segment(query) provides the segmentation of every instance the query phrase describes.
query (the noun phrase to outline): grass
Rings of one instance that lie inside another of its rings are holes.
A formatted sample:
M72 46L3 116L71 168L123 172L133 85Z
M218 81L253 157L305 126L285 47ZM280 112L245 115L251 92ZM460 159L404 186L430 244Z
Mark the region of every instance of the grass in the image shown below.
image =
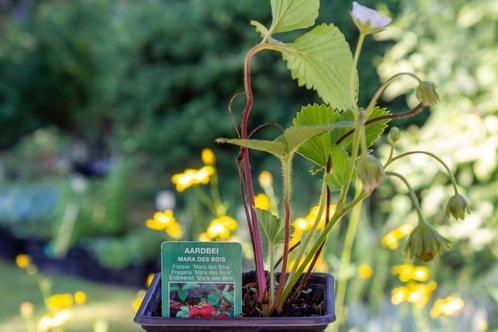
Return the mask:
M71 317L64 328L64 332L93 331L95 324L109 327L98 331L140 331L139 327L133 323L134 312L131 306L138 290L103 284L94 283L73 277L62 275L49 276L53 284L53 292L73 293L78 290L86 292L88 296L87 303L80 306L76 305L71 308ZM19 331L27 331L26 323L19 314L19 307L22 302L31 301L35 306L35 315L38 319L43 313L43 299L34 279L11 263L0 259L0 331L14 332Z

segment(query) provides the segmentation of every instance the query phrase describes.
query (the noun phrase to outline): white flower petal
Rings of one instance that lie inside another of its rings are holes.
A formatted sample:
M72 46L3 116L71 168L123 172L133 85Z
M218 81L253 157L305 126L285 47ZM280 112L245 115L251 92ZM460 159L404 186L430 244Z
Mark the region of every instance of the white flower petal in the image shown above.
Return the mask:
M352 13L353 17L358 20L362 24L366 24L369 20L371 29L382 29L386 27L391 22L391 18L384 16L380 14L376 11L372 9L365 6L361 5L356 2L353 2L353 6Z

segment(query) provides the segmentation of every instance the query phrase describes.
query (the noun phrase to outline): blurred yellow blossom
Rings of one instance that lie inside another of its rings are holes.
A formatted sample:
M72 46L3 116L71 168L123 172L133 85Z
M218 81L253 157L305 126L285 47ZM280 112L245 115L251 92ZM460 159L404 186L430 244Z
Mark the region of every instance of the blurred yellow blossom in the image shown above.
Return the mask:
M271 173L267 171L263 171L259 174L258 179L258 181L261 187L266 188L264 187L268 187L272 185L273 179Z
M270 202L268 197L264 194L259 194L255 196L255 207L262 210L269 210L270 206Z
M400 281L407 282L411 280L420 281L426 281L430 278L430 273L429 269L425 266L417 266L410 264L404 264L398 265L393 267L392 272L398 275Z
M29 266L31 262L31 260L29 256L24 254L20 254L16 256L16 263L19 268L23 269Z
M87 301L87 295L85 292L81 291L78 291L74 293L74 302L79 305L85 304Z
M159 212L161 211L155 213L153 219L148 219L146 222L146 226L151 229L153 230L160 231L164 230L176 222L173 211L171 210L167 210L163 212Z
M396 305L404 302L408 302L414 304L418 307L424 307L431 298L433 291L437 288L437 284L432 281L425 284L420 283L416 283L410 282L404 286L398 287L393 289L391 293L391 302Z
M410 233L413 229L413 226L409 224L403 224L398 227L392 230L385 235L382 240L382 244L386 247L392 250L398 248L399 239L400 240L410 234Z
M204 240L212 240L218 238L222 240L226 240L230 237L230 233L236 229L238 225L237 221L231 217L226 215L222 215L212 220L209 225L206 232L201 234Z
M150 273L147 277L146 282L146 286L149 287L153 280L154 279L155 273Z
M441 315L448 316L455 316L460 313L464 306L464 300L458 297L449 296L449 297L436 300L430 312L432 318L436 318Z
M211 176L215 173L215 168L209 165L207 165L198 170L194 169L187 169L182 173L175 174L172 178L172 182L176 185L176 189L178 192L182 192L192 186L200 184L208 184Z
M166 234L170 237L177 240L183 237L183 231L179 223L173 223L173 224L169 226L166 230Z
M211 239L207 233L206 232L202 232L199 236L198 240L203 242L207 242L211 240Z
M358 266L357 271L358 275L363 279L370 279L373 274L373 270L371 266L365 263L363 263Z
M139 309L142 302L145 296L145 290L140 290L139 292L138 290L136 297L132 303L132 307L135 312Z
M47 332L55 328L62 327L70 317L70 312L67 310L61 310L63 311L53 312L43 316L38 322L37 332Z
M33 317L34 309L34 305L30 302L22 302L20 306L20 312L21 316L25 319L30 319Z
M62 309L66 309L72 306L73 302L73 295L69 293L64 293L60 294L57 294L50 296L46 299L46 304L49 309L53 311L61 310Z
M319 210L319 205L316 205L311 208L306 216L297 218L291 223L294 229L293 236L291 243L294 244L298 242L304 232L311 230L318 216ZM326 217L326 213L324 211L317 227L319 229L323 229L325 226ZM331 205L329 211L329 218L333 215L335 211L335 205Z
M216 158L214 152L210 149L206 148L202 150L202 161L207 165L214 165Z

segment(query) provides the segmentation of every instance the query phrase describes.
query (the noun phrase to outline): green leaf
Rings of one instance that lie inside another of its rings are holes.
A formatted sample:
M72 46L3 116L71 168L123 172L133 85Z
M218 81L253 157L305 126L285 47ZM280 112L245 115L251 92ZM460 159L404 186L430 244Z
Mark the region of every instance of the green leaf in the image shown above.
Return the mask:
M328 174L325 178L331 190L340 190L342 186L347 185L347 180L348 172L351 166L350 161L348 155L343 148L337 145L332 145L330 148L330 154L332 163L332 167L331 174Z
M198 288L200 287L200 285L196 283L185 283L183 287L182 286L182 290L188 290Z
M317 18L320 4L320 0L271 0L272 15L273 19L270 31L271 30L276 33L302 29L312 26Z
M304 126L317 125L336 122L339 117L340 117L341 113L333 110L331 107L323 104L310 104L301 108L300 112L297 113L293 120L293 126ZM331 144L331 134L325 134L315 137L314 137L303 143L298 152L304 157L321 166L325 166Z
M332 24L322 24L301 36L292 43L283 45L280 49L290 71L293 79L298 79L298 86L306 86L306 88L316 90L323 100L332 107L342 110L351 108L354 103L351 91L355 89L356 81L355 77L351 72L353 69L353 58L349 46L344 37L337 27Z
M268 211L259 209L256 209L257 214L260 226L267 239L269 244L272 245L283 242L284 238L284 231L283 224L279 218Z
M216 139L216 143L225 143L232 144L251 149L259 151L267 152L274 155L278 158L282 158L284 154L285 150L285 145L280 142L271 141L267 140L249 139L233 139L220 138Z
M174 292L179 290L180 288L181 287L177 284L174 284L170 286L170 292Z
M366 128L366 135L367 147L372 146L384 132L390 119L386 119L367 125ZM389 112L384 108L375 107L368 119L372 119L381 116L389 114ZM351 135L343 140L340 145L344 147L347 152L350 152L352 148L352 143L353 135ZM339 120L344 121L354 121L354 116L352 112L348 110L342 114ZM341 136L349 130L338 130L331 133L333 137L332 138L334 142Z
M209 293L207 298L210 305L217 305L220 299L218 295L214 293Z
M285 152L290 155L296 152L303 144L309 140L314 137L325 133L336 128L352 128L354 122L333 122L335 123L324 124L313 126L294 126L286 129L282 135L278 137L275 141L281 142L285 144Z
M188 290L183 290L183 289L179 291L178 290L178 295L181 301L184 302L188 296L189 293Z
M284 158L290 156L295 153L300 146L309 139L317 135L322 134L335 128L351 128L354 124L351 122L336 122L329 124L324 124L317 126L312 126L292 127L285 129L284 133L278 137L274 141L253 139L232 139L220 138L216 139L216 143L227 143L249 148L254 150L266 152L270 153L282 160Z
M228 291L228 286L227 284L223 290L222 294L223 298L225 298L229 303L233 303L234 301L234 299L233 292Z
M256 31L259 33L262 38L265 38L269 32L269 30L261 23L255 20L252 20L251 19L250 24L255 27Z
M179 309L181 310L177 312L176 317L181 318L189 318L189 306L183 306Z

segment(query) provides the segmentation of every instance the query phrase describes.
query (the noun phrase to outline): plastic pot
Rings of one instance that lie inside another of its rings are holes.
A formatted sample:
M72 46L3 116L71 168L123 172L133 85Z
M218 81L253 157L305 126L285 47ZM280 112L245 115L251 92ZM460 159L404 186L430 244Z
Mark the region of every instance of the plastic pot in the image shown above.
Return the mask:
M324 273L312 273L308 281L308 285L319 284L325 290L323 295L325 311L323 316L293 317L245 317L226 319L207 319L195 318L191 319L183 318L166 318L155 316L155 312L161 312L157 309L161 303L161 278L158 272L151 284L134 319L135 323L140 324L145 331L180 331L184 332L193 331L256 331L260 332L277 331L322 331L331 323L335 321L334 300L334 279L330 274ZM243 274L243 279L247 275Z

